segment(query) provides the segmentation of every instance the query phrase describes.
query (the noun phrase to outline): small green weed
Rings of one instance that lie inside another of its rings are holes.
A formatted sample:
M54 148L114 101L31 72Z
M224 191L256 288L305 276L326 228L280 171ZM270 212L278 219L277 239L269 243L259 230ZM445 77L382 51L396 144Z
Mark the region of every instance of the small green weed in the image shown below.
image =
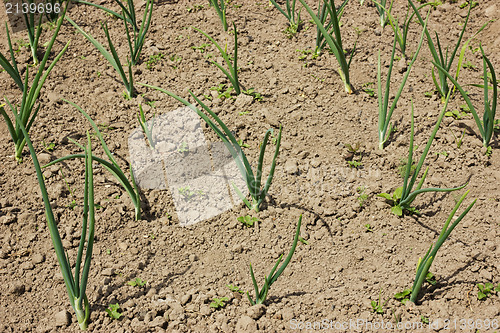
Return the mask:
M477 286L479 290L477 296L478 300L480 300L485 299L498 292L500 292L500 282L496 288L492 283L486 283L484 284L477 284Z
M120 307L121 306L117 303L115 304L110 304L108 308L106 309L105 310L112 319L119 319L123 314L117 311L121 310Z
M160 54L152 55L151 55L149 59L146 63L146 68L150 70L152 70L155 66L161 60L165 57L162 53L158 53Z
M361 186L356 189L358 194L358 198L357 199L360 206L362 208L368 197L369 196L365 193L366 189L364 186Z
M383 303L382 304L381 298L381 294L382 290L380 290L378 302L376 301L371 301L372 310L378 314L384 314L385 312L385 310L383 308L386 304L389 301L387 300Z
M394 298L404 304L409 300L409 297L411 293L411 289L405 289L404 291L397 293L394 296Z
M195 50L199 50L201 53L205 53L208 46L210 46L210 44L208 43L203 43L202 45L198 46L192 46L191 48Z
M127 282L128 285L134 287L136 286L141 287L145 286L147 283L147 281L143 281L143 280L139 278L134 278L136 279Z
M253 224L257 222L260 220L256 217L252 217L249 215L245 215L247 216L241 216L237 218L238 221L242 223L246 226L248 227L252 227L255 225Z
M243 293L245 292L241 290L240 289L240 288L231 284L227 285L227 286L232 292Z
M211 307L215 309L224 308L226 304L225 302L229 301L230 300L226 297L221 297L223 298L213 298L213 301L208 305Z

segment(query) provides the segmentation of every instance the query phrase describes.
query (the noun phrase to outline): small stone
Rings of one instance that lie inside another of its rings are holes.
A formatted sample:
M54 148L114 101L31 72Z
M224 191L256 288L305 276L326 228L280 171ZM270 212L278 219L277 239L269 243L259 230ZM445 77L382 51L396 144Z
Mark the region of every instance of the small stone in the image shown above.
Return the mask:
M14 283L9 290L10 293L18 296L22 295L25 291L26 289L25 285L19 282L14 282Z
M118 242L118 248L122 251L126 251L128 247L128 244L124 242Z
M110 276L114 275L115 271L115 269L113 268L106 268L102 270L101 274L104 276Z
M39 161L39 162L42 166L49 163L51 160L52 156L50 154L46 153L41 153L37 156Z
M265 314L266 310L266 306L262 304L257 304L247 309L246 314L251 318L255 320L257 320Z
M64 327L68 326L71 322L71 314L66 310L62 310L56 314L54 318L56 327Z
M154 318L149 324L150 327L160 327L164 329L166 328L168 324L168 320L161 316L158 316Z
M194 262L198 260L199 259L197 255L193 254L192 253L189 257L190 262Z
M181 305L185 305L191 300L192 296L191 294L187 294L183 296L182 296L180 301Z
M203 316L207 316L211 314L212 310L208 305L202 305L200 308L200 312Z
M296 160L288 159L285 163L284 169L285 167L285 172L289 174L297 174L299 170L298 169L297 161Z
M497 12L497 8L496 4L493 4L485 9L485 16L489 17L490 18L494 17Z
M244 108L252 104L253 100L253 97L249 95L241 94L236 98L235 104L234 105L238 108Z
M238 253L242 253L243 251L243 246L240 244L235 244L232 249L233 252Z
M406 72L407 68L407 66L405 58L401 58L398 62L397 65L398 71L399 73L403 73Z
M16 217L12 215L8 215L0 217L0 224L8 225L15 222L16 221Z
M319 159L312 159L310 163L313 168L315 168L319 167L322 163Z
M235 331L238 333L256 332L257 330L257 325L256 321L251 318L251 317L244 315L237 322Z
M21 269L26 270L31 270L35 267L34 266L31 262L25 262L20 265L20 266Z
M292 308L286 308L282 310L281 313L283 320L287 322L294 318L295 318L295 314Z

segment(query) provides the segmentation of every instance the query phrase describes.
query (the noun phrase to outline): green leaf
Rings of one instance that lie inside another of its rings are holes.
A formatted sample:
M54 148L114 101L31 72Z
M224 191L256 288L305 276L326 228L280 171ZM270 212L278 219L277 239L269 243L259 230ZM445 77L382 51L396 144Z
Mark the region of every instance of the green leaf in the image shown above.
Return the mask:
M105 310L111 318L115 319L119 319L122 315L122 313L119 313L118 310L120 310L120 306L117 302L116 304L110 304L108 308L106 309Z
M402 208L398 205L391 207L391 212L396 215L398 216L402 216L403 214Z
M384 198L388 200L393 201L393 197L390 195L386 193L383 193L379 194L376 196Z
M395 294L394 298L400 300L402 300L411 293L411 289L406 289L403 291Z
M398 187L394 192L392 196L392 199L395 201L401 199L403 188L404 187Z

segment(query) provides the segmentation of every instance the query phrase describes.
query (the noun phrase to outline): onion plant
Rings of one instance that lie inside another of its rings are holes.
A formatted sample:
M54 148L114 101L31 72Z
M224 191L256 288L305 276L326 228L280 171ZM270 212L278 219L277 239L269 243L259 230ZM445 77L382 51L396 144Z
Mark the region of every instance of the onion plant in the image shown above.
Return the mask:
M302 215L300 215L294 239L290 250L287 257L283 263L277 271L276 270L281 262L283 255L281 255L271 271L268 276L265 276L264 286L260 291L254 275L253 269L251 264L249 264L250 269L250 273L254 287L255 291L255 302L250 296L248 291L246 296L252 305L259 304L263 304L267 297L269 289L271 286L279 277L283 272L289 263L294 253L299 239L300 229L302 219Z
M107 38L108 43L111 53L106 50L102 44L101 44L89 34L82 29L72 20L68 17L65 18L85 37L96 47L105 58L119 74L126 89L127 98L131 98L135 96L134 84L132 70L132 62L128 59L128 77L126 75L117 53L115 48L111 40L108 29L107 22L101 24L102 27ZM129 44L130 46L130 39Z
M211 41L218 49L227 65L228 69L227 70L215 61L211 61L214 65L218 67L226 76L231 83L237 95L241 94L241 86L238 77L237 57L238 57L237 31L235 23L233 21L234 37L234 51L232 61L227 52L227 43L224 49L210 36L208 34L197 28L193 28L197 31L201 33Z
M135 219L138 220L141 218L141 200L139 190L135 182L131 164L130 167L130 171L131 181L129 181L113 156L113 155L106 144L102 135L98 127L92 119L86 112L73 102L67 100L63 100L75 107L89 122L94 130L109 161L105 160L94 155L92 155L92 159L98 162L114 176L126 191L135 207ZM49 163L42 168L45 168L66 160L80 158L85 158L85 154L74 154L72 155L64 156ZM84 151L84 147L71 139L70 140L74 143Z
M382 92L381 73L381 63L380 50L378 56L377 79L378 94L379 114L378 128L379 126L379 149L384 149L384 144L388 139L392 131L392 125L390 125L390 120L398 102L410 73L413 65L417 58L423 42L424 37L425 25L417 48L417 49L409 65L398 90L388 112L390 85L391 77L394 61L397 37L395 37L392 50L390 63L387 75L387 78L385 86L385 93ZM427 26L428 15L425 23Z
M401 52L403 57L407 57L406 51L407 41L407 37L409 29L409 26L414 17L416 12L418 12L423 8L427 6L433 5L433 3L426 3L419 6L415 12L414 10L410 16L410 7L408 7L404 20L400 26L398 18L394 18L392 15L391 8L387 9L384 5L373 0L377 6L377 8L380 8L384 10L388 18L388 22L391 26L393 30Z
M139 107L140 111L138 112L137 117L139 123L147 139L148 143L152 149L155 149L155 143L153 140L153 134L154 122L155 118L153 117L149 126L148 125L142 108L142 104L140 104Z
M285 16L289 22L289 28L288 30L292 31L297 32L301 23L300 14L300 10L298 11L295 10L296 4L296 0L287 0L285 1L286 9L286 13L281 7L275 0L270 0L271 3L275 6L277 10Z
M120 19L124 22L130 54L130 62L132 66L134 66L139 63L142 50L145 41L145 37L149 29L152 17L153 9L153 0L146 0L146 4L142 20L140 26L137 20L136 12L133 0L127 0L127 5L118 0L114 1L120 6L122 14L121 15L102 6L84 1L74 0L75 2L94 6L105 11L110 14ZM108 40L112 54L114 48L109 39L106 26L104 30ZM132 37L130 32L129 25L132 25ZM98 49L102 52L97 45L93 43ZM115 59L115 61L119 63L119 61ZM108 60L110 60L103 54Z
M276 142L276 147L269 174L266 182L261 190L262 180L262 173L265 150L270 137L274 132L272 128L267 130L261 145L259 158L256 173L254 173L246 156L239 145L237 140L229 129L215 113L190 91L190 94L196 101L215 121L215 122L203 112L193 105L184 99L168 91L161 88L141 83L141 85L158 90L174 98L188 107L199 115L216 133L224 143L234 160L242 176L245 181L251 197L251 202L247 200L240 190L233 184L235 191L249 209L252 209L258 212L266 196L271 185L274 174L276 164L276 160L279 154L282 131L281 125Z
M90 313L90 308L86 292L93 250L95 225L95 214L94 193L92 160L92 153L89 133L87 133L87 144L84 155L85 165L85 175L84 198L82 230L75 265L74 275L71 270L72 265L62 243L55 218L51 206L41 168L27 130L22 123L20 117L16 113L16 117L21 131L24 136L30 151L35 168L44 204L47 222L59 265L61 270L71 306L75 312L79 326L82 330L86 329L89 321ZM86 243L85 258L83 255Z
M491 105L489 99L488 72L488 68L493 81L496 82L496 76L491 62L485 55L482 47L480 44L480 48L483 58L483 85L475 85L483 88L484 96L484 108L483 121L480 120L477 112L466 92L464 90L454 78L440 65L434 62L433 63L438 69L441 72L450 80L459 91L466 102L478 127L480 134L482 138L484 147L488 147L494 131L498 92L497 84L493 84L491 89L493 90Z
M436 46L433 41L430 34L426 28L425 31L429 48L435 63L439 64L443 68L449 73L453 62L462 40L470 15L472 7L472 1L470 1L469 8L462 30L453 50L449 56L447 47L443 55L443 50L437 33L435 33L436 39ZM434 68L432 70L432 77L435 86L444 103L446 97L450 88L449 88L446 75L441 71L439 71L439 83L435 75ZM424 26L424 22L418 10L411 0L408 0L418 20L422 26Z
M214 7L222 23L224 30L224 31L228 31L228 26L226 18L226 9L225 0L209 0L210 4L210 6Z
M9 61L0 51L0 65L11 77L15 82L22 92L24 90L24 86L23 81L18 68L15 58L9 31L7 22L5 22L6 33L9 50L12 65Z
M37 54L39 39L42 29L41 30L43 15L38 13L39 17L37 24L35 21L35 15L37 3L32 0L24 0L28 6L29 9L26 14L23 10L24 21L26 25L30 47L34 64L38 65L39 62ZM33 6L35 7L35 10L32 10Z
M66 51L69 45L69 41L52 61L49 66L45 69L47 63L53 46L61 26L63 18L61 17L58 22L56 29L47 47L43 58L39 65L37 72L30 87L28 83L29 71L29 66L26 67L26 71L24 83L19 82L20 76L13 52L12 46L8 32L7 32L11 57L13 63L11 65L2 54L1 64L9 73L16 82L23 92L20 106L16 106L6 98L7 103L13 115L12 119L3 108L0 112L7 123L8 129L15 146L15 157L18 162L22 162L22 152L26 142L25 138L20 127L24 127L29 132L41 107L40 103L35 109L35 104L39 96L41 90L49 74L59 60ZM63 11L66 11L68 4Z
M349 69L353 56L355 52L356 42L354 46L348 62L342 44L339 20L339 13L335 7L334 0L330 0L330 2L324 1L324 6L323 11L325 14L320 19L305 2L304 0L299 0L304 7L308 12L317 26L330 49L334 54L340 67L338 71L344 84L345 90L347 93L352 94L352 88L349 77ZM330 16L330 22L325 26L327 14ZM328 31L331 26L332 32ZM349 0L346 0L345 3Z
M436 243L431 245L424 258L419 258L416 275L411 292L410 301L414 303L416 302L423 283L436 256L439 249L449 236L452 231L471 209L475 204L477 199L475 199L459 217L452 223L451 222L460 206L470 191L466 191L459 200L450 214L444 225Z
M97 4L89 2L82 0L72 0L73 2L93 6L103 10L109 14L117 18L125 21L132 25L134 31L139 33L140 29L136 19L136 14L134 5L133 0L127 0L126 4L119 0L114 0L116 4L120 7L122 14L119 13ZM148 7L146 7L146 13ZM144 18L143 21L144 23Z
M380 0L380 3L376 2L377 1L374 2L378 13L379 13L380 19L380 24L383 29L387 24L389 20L389 16L391 12L394 0L391 0L390 5L389 3L389 8L387 8L387 0Z
M387 199L394 205L391 210L395 215L402 216L407 212L412 213L419 213L411 204L419 194L427 192L450 192L464 188L467 184L452 188L421 188L424 182L429 168L427 167L415 189L413 188L417 178L421 170L426 157L444 116L451 93L450 90L445 101L445 105L438 119L425 148L415 169L412 176L411 174L412 164L413 163L414 133L413 101L412 103L411 120L410 141L409 152L407 162L407 166L405 172L403 186L396 189L392 195L386 193L382 193L377 196Z
M328 20L329 14L328 7L328 3L324 0L319 0L318 7L317 16L320 20L321 24L326 30L330 32L330 36L333 32L333 20ZM319 27L317 25L316 30L316 35L315 54L319 55L326 45L327 43ZM349 0L345 0L336 10L337 14L337 21L341 22L340 21L344 11L345 7Z

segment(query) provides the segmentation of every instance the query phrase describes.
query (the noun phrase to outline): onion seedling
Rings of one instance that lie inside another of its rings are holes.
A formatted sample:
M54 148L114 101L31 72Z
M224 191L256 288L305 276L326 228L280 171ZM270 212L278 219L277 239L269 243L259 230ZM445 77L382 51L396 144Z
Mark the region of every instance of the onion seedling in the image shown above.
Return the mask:
M413 107L413 103L412 101L410 142L407 166L405 172L403 186L396 189L391 196L390 194L384 193L377 195L392 202L393 206L390 210L396 215L403 216L406 211L419 214L417 210L411 206L412 203L419 194L427 192L450 192L464 188L467 184L452 188L421 188L427 175L428 167L426 169L422 177L413 192L411 192L424 162L437 131L444 116L451 93L451 91L449 91L447 99L445 101L445 105L441 113L419 161L410 180L413 159L414 126Z
M0 65L11 77L15 82L22 92L24 91L24 87L22 78L19 72L16 60L15 61L14 51L13 49L7 22L5 22L6 35L9 48L10 56L12 63L12 65L9 61L0 51Z
M70 104L80 111L85 118L89 121L101 143L102 148L109 159L109 162L92 154L92 159L98 162L112 174L119 182L127 192L135 207L135 219L138 220L141 218L141 200L139 191L135 181L131 164L130 167L131 183L127 178L115 159L105 142L103 137L98 127L92 119L86 112L73 102L67 100L63 100ZM42 168L45 168L66 160L78 158L85 158L85 154L74 154L72 155L64 156L49 163ZM84 147L75 141L70 139L74 143L84 151Z
M92 160L92 153L89 133L87 131L87 144L84 155L85 165L85 175L84 200L82 230L75 266L75 273L73 275L69 258L63 246L56 222L50 203L41 168L27 130L22 123L19 115L16 114L17 121L30 151L35 168L45 208L47 222L51 237L67 291L70 303L75 312L79 326L84 331L87 327L90 315L90 307L86 294L86 290L90 268L94 241L95 221L95 211ZM87 243L85 257L83 258L85 243Z
M22 162L22 151L26 143L25 137L21 130L21 125L29 132L41 107L40 103L35 110L35 104L39 96L41 90L49 74L59 60L66 51L70 43L67 43L46 69L45 68L47 63L53 46L62 24L63 18L62 16L58 22L56 29L50 41L47 46L46 51L42 60L39 65L38 70L30 87L28 84L29 71L29 67L26 67L26 73L24 83L18 82L20 78L19 72L14 58L12 46L8 37L11 56L13 64L3 61L6 60L2 55L0 64L6 69L16 82L23 92L20 106L18 107L13 104L6 98L6 100L14 116L11 120L3 108L0 111L6 122L10 134L15 146L15 157L18 162ZM68 2L62 15L66 12L69 2Z
M29 9L26 14L23 10L24 20L27 28L29 43L31 51L34 65L38 65L39 62L37 54L39 39L41 34L41 30L43 15L39 12L39 19L37 25L35 22L35 14L36 10L32 10L33 5L36 9L37 4L32 0L26 0L22 3L27 5Z
M430 51L434 60L433 64L437 64L442 67L448 72L449 72L463 37L470 15L472 7L472 1L470 1L469 9L461 32L453 50L448 58L448 49L447 47L444 56L439 39L437 32L436 34L435 32L437 49L427 29L424 29ZM445 99L448 94L449 88L446 75L441 71L438 72L439 76L439 83L436 77L433 68L432 71L432 76L434 84L444 103ZM411 0L408 0L416 15L418 20L422 26L424 26L424 22L419 12Z
M125 19L124 22L131 59L130 61L132 65L138 64L140 59L140 55L145 41L145 37L148 31L151 21L153 10L153 0L146 1L146 6L141 25L138 31L133 28L133 39L131 37L127 22ZM132 16L135 22L135 11L133 1L129 1L130 13L134 13ZM125 13L122 8L122 12L125 17Z
M127 0L127 6L119 0L114 0L120 8L122 12L122 15L114 11L97 4L81 0L71 0L74 2L92 6L103 10L112 16L125 21L132 25L134 31L139 33L140 29L137 23L135 9L134 5L133 0ZM146 8L145 13L146 13L148 8L148 4L146 4ZM143 22L147 21L143 17ZM151 5L152 7L152 2Z
M332 20L327 23L329 12L327 8L327 4L325 0L318 0L318 8L317 15L323 27L332 34L333 33ZM316 30L315 55L318 56L325 47L327 43L319 27L317 25ZM342 16L345 8L349 0L345 0L337 9L337 20L340 22Z
M227 65L229 70L227 70L215 61L210 61L215 65L223 72L231 83L237 95L241 94L241 90L240 83L238 77L237 57L238 57L237 31L235 23L233 21L234 37L234 52L232 62L227 52L227 43L224 51L220 46L215 40L206 33L201 30L197 28L193 28L197 31L201 33L211 41L217 48L220 52L223 58Z
M384 144L388 139L393 129L390 125L390 120L398 102L410 73L413 65L417 58L423 42L425 30L430 12L429 11L421 37L417 49L408 67L398 90L394 98L390 108L388 112L390 85L391 77L395 55L396 43L397 38L395 37L392 50L390 63L387 75L384 94L382 93L381 72L381 65L380 50L378 56L377 79L378 94L379 116L378 126L379 128L379 149L384 149Z
M345 91L350 94L353 92L349 77L349 69L353 56L355 52L356 42L354 46L349 59L348 62L342 45L339 20L340 15L335 7L334 0L330 0L330 3L324 0L324 6L321 20L303 0L299 0L304 7L308 12L317 26L330 49L334 54L340 67L338 72L341 78L344 83ZM324 26L328 13L330 17L331 22ZM328 31L331 25L332 32ZM348 0L346 0L342 7L346 4Z
M403 23L400 27L398 19L393 17L391 11L392 5L391 1L391 6L388 10L382 2L378 2L371 0L377 5L377 9L381 9L385 11L388 20L387 21L391 26L393 30L401 52L406 59L406 51L407 37L409 29L409 26L412 20L415 15L414 11L409 17L410 7L408 7ZM433 4L431 3L426 3L416 8L419 10L424 7Z
M434 260L439 249L449 236L452 231L465 216L475 204L477 199L475 199L459 217L450 225L451 220L455 217L455 214L466 197L469 192L467 190L456 204L454 209L450 214L444 225L436 243L430 247L423 259L419 258L416 275L412 289L410 300L411 302L415 303L416 301L422 285L426 278L430 268Z
M184 99L168 91L158 87L140 83L141 85L158 90L174 98L188 107L199 115L216 133L224 143L234 160L245 182L253 202L248 201L239 189L233 184L235 191L249 209L254 209L257 213L266 196L271 185L274 174L276 164L276 160L279 154L282 131L281 125L276 142L276 148L267 180L263 188L261 189L263 163L266 147L270 137L274 132L272 128L267 130L260 148L260 153L256 173L254 173L247 158L237 140L229 129L215 113L190 91L190 94L196 101L215 121L215 123L203 112L193 105Z
M275 0L270 0L271 3L275 6L277 10L285 16L289 22L289 27L286 31L290 32L290 34L294 34L298 31L302 21L301 22L300 15L300 10L296 12L295 9L296 4L296 0L287 0L285 1L286 7L286 12L283 10Z
M152 134L154 126L154 122L155 118L153 117L151 121L151 125L148 127L142 107L142 104L139 104L139 108L140 110L138 114L137 113L137 118L144 133L145 134L151 149L155 149L155 144L153 140L153 134Z
M388 9L386 9L387 0L380 0L380 5L378 2L374 1L378 14L379 12L380 20L380 24L383 29L387 24L389 20L389 16L391 13L394 0L391 0L390 4Z
M226 9L225 0L209 0L210 4L210 6L214 7L222 23L224 30L224 31L228 31L228 26L226 18Z
M289 263L294 253L299 239L300 229L302 219L302 215L300 215L294 239L290 250L285 260L278 270L276 271L283 257L283 254L281 255L271 271L268 276L265 276L264 286L260 291L254 275L253 269L251 264L249 264L250 269L250 273L254 287L255 291L255 301L250 296L248 291L246 296L252 305L261 304L265 302L270 287L279 277L283 272Z
M135 92L132 71L132 62L128 60L128 79L110 37L108 29L107 22L101 25L107 38L108 43L111 53L110 53L96 40L89 34L84 31L72 20L68 17L65 18L85 37L96 47L105 58L119 74L126 89L126 93L130 99L135 96Z
M480 44L480 48L483 58L483 78L484 82L483 85L474 85L483 88L484 94L484 109L483 120L481 123L476 110L472 104L467 94L455 79L441 66L437 63L433 62L440 72L444 74L454 85L459 91L466 102L469 109L478 127L481 136L483 140L483 146L488 147L494 131L498 92L497 84L493 84L492 88L493 92L491 104L488 97L490 88L488 85L488 68L491 75L493 82L496 82L496 77L493 66L490 61L485 55L482 47Z

